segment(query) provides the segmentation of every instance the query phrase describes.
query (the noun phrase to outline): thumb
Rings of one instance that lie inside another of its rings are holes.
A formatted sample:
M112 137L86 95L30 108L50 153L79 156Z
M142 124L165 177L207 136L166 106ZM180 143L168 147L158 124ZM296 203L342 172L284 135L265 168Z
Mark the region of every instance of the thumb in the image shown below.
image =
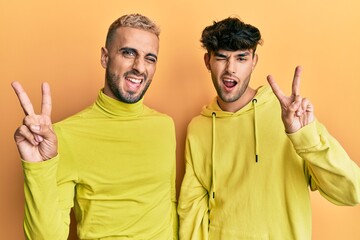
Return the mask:
M301 96L297 95L299 96L296 96L293 102L289 105L288 110L288 115L294 115L294 114L298 115L300 114L301 116L301 109L302 111L301 106L302 100Z
M41 124L39 125L33 124L30 125L30 129L34 134L35 140L40 143L41 142L45 139L50 141L56 137L52 127L52 124Z

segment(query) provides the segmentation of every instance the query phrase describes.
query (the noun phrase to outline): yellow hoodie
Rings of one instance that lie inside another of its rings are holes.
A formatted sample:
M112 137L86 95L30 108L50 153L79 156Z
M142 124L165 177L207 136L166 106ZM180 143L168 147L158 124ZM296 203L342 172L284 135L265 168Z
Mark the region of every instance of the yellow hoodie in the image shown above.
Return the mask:
M180 240L199 239L247 240L274 239L306 240L311 239L311 215L309 189L318 191L330 201L339 205L354 205L360 202L360 169L349 157L337 141L331 137L323 125L316 121L304 127L295 133L286 135L282 121L280 104L269 87L261 87L252 101L236 113L222 111L215 100L210 105L203 108L201 115L194 118L188 126L185 155L186 161L186 170L181 189L178 210L180 221Z
M172 119L145 106L142 100L133 104L127 104L108 97L101 90L95 103L81 112L55 125L55 129L59 144L59 155L53 159L39 163L23 162L25 181L25 215L24 226L26 239L47 240L67 239L70 219L69 214L73 206L78 226L77 231L80 239L144 239L162 240L177 239L177 226L175 179L175 144L175 131Z

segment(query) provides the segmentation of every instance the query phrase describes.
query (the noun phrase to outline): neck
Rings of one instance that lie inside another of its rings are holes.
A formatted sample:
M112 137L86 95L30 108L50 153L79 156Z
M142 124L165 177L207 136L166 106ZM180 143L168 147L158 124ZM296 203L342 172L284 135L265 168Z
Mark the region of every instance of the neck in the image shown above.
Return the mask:
M217 101L220 107L223 111L232 112L236 112L243 108L246 105L253 99L256 93L256 90L249 87L248 87L240 98L233 102L225 102L218 97L217 96Z
M135 103L129 104L110 97L106 95L103 91L100 90L100 92L96 101L96 105L103 110L103 112L109 115L110 116L127 117L131 117L140 115L143 111L144 108L143 99L142 99Z

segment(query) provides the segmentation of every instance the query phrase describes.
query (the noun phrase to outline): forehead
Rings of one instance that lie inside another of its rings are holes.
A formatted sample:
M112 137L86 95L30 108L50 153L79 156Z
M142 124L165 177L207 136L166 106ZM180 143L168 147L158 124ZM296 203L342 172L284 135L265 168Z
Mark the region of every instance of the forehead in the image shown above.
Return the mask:
M146 54L150 53L158 55L159 47L159 38L155 34L145 30L128 27L121 27L116 30L112 43L112 46L118 48L128 47L129 48L133 48L140 52L142 52Z

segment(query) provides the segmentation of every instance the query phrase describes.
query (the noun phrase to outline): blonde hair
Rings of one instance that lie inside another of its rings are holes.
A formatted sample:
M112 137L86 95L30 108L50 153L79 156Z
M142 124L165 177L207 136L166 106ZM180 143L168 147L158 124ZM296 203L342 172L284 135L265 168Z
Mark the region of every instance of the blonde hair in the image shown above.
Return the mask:
M115 32L118 28L123 27L129 27L144 30L152 33L159 37L160 33L160 28L151 20L147 17L140 14L127 14L129 15L124 15L119 18L112 23L109 28L108 31L106 39L106 47L108 47L111 42Z

